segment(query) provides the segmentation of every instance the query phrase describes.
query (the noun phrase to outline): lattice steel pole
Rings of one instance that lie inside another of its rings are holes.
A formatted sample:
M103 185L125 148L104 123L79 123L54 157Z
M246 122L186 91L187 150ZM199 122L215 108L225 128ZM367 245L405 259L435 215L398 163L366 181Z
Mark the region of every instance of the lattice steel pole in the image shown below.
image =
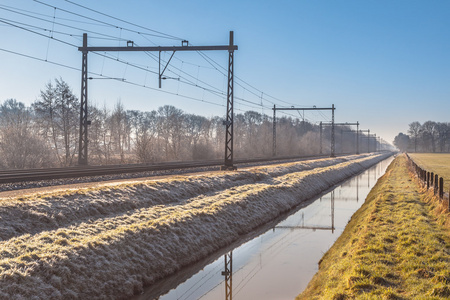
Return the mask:
M320 122L320 154L322 154L322 122Z
M332 105L332 123L331 142L331 153L330 157L335 157L335 135L334 112L335 108L333 103Z
M233 121L234 117L233 113L234 95L234 58L234 50L232 47L234 43L233 36L233 31L230 31L230 36L229 47L230 45L229 53L228 76L227 101L227 117L225 123L226 128L225 145L225 161L224 166L221 167L222 170L234 170L237 168L233 166Z
M81 89L81 94L80 117L79 143L78 165L88 165L88 114L87 85L88 79L87 62L88 50L82 50L82 66ZM83 48L85 49L87 46L87 35L85 32L83 35Z
M357 128L356 137L357 145L356 154L359 154L359 123L357 120Z
M373 148L374 148L374 152L377 152L377 135L378 134L374 133L374 137L373 142L374 143Z
M273 152L272 156L275 157L276 155L276 106L274 103L273 112Z

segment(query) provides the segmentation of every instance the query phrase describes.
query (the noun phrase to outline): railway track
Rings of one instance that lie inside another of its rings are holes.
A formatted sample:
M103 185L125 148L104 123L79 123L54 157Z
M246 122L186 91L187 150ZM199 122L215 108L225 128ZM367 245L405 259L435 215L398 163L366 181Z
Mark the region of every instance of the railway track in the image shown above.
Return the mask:
M171 162L148 164L119 165L99 166L81 166L62 168L32 169L0 171L0 184L24 182L71 178L99 176L110 175L159 171L165 171L185 169L191 169L211 167L218 167L223 165L223 160L213 160L215 161L183 162ZM235 165L241 165L257 163L286 161L293 160L305 160L329 157L326 155L316 155L314 156L288 157L266 158L246 159L234 160Z

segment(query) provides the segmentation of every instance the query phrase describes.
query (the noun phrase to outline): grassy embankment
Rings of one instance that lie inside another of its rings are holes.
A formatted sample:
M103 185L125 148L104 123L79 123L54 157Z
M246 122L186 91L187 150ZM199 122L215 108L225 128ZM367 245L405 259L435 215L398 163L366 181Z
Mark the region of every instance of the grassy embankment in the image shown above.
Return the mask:
M446 153L409 153L409 155L415 162L417 164L424 169L439 175L439 176L444 178L444 191L448 193L450 186L450 154Z
M450 216L439 201L422 189L408 171L405 156L400 156L391 164L386 173L378 182L368 196L365 203L353 216L342 235L324 256L319 264L319 270L306 289L297 299L450 299Z

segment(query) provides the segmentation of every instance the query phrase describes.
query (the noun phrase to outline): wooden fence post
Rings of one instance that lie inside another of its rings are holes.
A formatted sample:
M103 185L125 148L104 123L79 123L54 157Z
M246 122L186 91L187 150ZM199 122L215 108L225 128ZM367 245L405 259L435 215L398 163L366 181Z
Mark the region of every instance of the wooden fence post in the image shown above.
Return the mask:
M443 187L444 183L444 179L441 177L440 176L439 183L439 195L440 199L443 199L444 191Z
M434 185L434 174L435 173L431 172L430 179L430 187L433 187Z
M438 191L439 182L439 178L438 174L435 174L434 183L434 195L437 195Z
M427 172L427 176L426 174L427 180L426 179L427 182L427 191L429 189L430 185L430 172Z

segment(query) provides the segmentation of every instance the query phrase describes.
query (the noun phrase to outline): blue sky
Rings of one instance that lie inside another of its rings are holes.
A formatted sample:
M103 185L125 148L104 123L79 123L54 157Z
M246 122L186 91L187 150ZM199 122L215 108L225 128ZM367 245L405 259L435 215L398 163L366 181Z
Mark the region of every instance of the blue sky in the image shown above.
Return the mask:
M400 132L406 132L409 122L430 120L447 122L450 110L450 1L444 1L221 1L130 1L100 0L96 1L78 0L77 3L138 25L187 40L194 45L227 45L230 30L234 30L235 42L239 48L235 53L235 75L242 80L236 85L235 96L246 101L236 99L236 113L251 109L271 115L271 106L329 106L336 104L336 122L361 122L361 129L369 129L389 142ZM214 67L196 52L176 53L168 68L167 75L176 79L164 80L162 90L158 89L157 75L89 53L89 71L116 78L125 78L125 82L110 80L89 80L89 101L112 108L119 99L127 109L152 110L168 103L189 112L209 116L224 116L226 100L205 90L213 88L226 94L226 81L221 68L227 68L228 53L218 51L205 53L218 64ZM132 40L138 45L181 45L180 40L154 37L125 30L148 31L93 12L63 0L41 0L51 7L29 0L1 0L0 19L8 23L12 20L54 31L53 37L75 45L82 45L80 36L86 29L95 33L88 33L90 46L124 46L125 42L117 39ZM61 77L69 83L76 95L80 94L80 71L74 70L0 51L0 61L2 61L0 101L12 98L30 104L39 97L39 93L50 80ZM48 38L51 33L32 28L43 36L0 22L2 41L0 49L11 51L77 68L81 68L81 54L74 46L68 46ZM157 72L158 62L145 53L123 53L107 53L115 58L138 65L153 72ZM329 113L307 112L304 117L312 122L326 121L330 119ZM113 28L66 12L61 9L118 26ZM94 39L98 34L107 35L114 40ZM23 13L50 20L46 22L23 15ZM198 88L183 84L187 79ZM167 60L171 53L163 53L162 57ZM56 23L71 25L77 28L68 28ZM21 15L10 11L11 10L20 9ZM56 32L70 33L74 36L66 36Z

